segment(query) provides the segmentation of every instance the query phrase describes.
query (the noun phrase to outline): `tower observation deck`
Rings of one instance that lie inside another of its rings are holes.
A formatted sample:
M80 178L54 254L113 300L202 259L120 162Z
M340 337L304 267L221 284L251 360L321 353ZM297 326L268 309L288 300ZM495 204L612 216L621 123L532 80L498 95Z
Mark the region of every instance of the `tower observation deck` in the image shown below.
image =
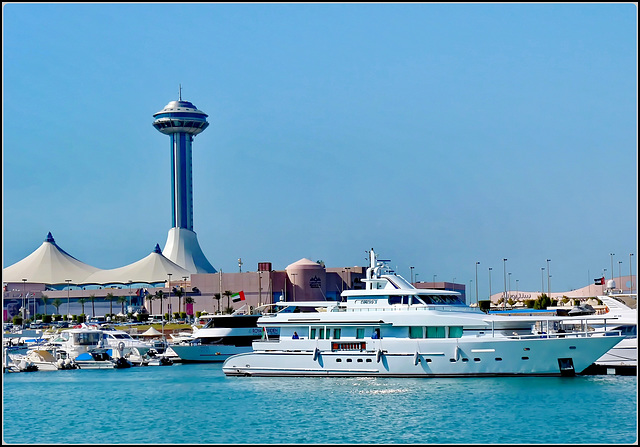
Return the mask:
M172 193L172 226L164 249L163 255L177 264L193 273L215 273L216 271L207 260L200 247L193 229L193 194L192 171L192 146L193 138L208 127L207 115L190 102L182 100L180 91L179 100L169 102L162 110L154 114L153 126L162 133L169 136L171 145Z

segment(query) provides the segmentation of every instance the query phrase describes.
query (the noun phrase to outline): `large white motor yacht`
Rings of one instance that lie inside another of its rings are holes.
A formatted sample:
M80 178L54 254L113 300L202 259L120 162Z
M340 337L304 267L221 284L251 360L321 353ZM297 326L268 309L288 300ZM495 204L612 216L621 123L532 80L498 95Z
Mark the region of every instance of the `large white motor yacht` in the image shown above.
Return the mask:
M417 289L399 275L391 274L385 264L377 261L375 252L370 250L371 265L366 272L365 289L343 291L341 302L293 302L276 314L262 316L256 324L268 328L280 328L279 340L262 339L253 342L253 351L232 356L223 364L223 372L230 376L374 376L421 377L446 376L573 375L581 372L624 338L619 332L602 332L594 336L594 331L581 330L567 333L562 327L562 317L510 317L486 314L465 304L457 292L429 289Z

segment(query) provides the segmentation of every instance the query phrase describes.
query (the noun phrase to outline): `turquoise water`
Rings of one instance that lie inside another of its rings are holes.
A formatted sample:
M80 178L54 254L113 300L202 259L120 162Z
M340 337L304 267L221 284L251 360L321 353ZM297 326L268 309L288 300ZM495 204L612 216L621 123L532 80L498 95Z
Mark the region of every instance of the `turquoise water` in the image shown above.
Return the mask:
M357 444L602 444L635 443L637 439L637 376L591 376L567 378L459 378L410 379L380 378L271 378L225 377L219 364L176 364L162 367L140 367L122 370L81 370L3 374L3 442L14 444L274 444L278 443Z

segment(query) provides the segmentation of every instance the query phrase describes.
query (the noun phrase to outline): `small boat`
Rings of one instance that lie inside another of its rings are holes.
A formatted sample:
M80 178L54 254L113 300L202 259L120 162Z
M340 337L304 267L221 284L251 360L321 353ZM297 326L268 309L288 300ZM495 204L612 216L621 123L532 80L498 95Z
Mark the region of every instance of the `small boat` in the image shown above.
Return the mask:
M78 366L75 362L68 358L64 358L63 356L57 356L55 350L52 351L44 349L33 349L26 354L25 359L38 367L38 370L42 371L46 371L69 370L78 368Z

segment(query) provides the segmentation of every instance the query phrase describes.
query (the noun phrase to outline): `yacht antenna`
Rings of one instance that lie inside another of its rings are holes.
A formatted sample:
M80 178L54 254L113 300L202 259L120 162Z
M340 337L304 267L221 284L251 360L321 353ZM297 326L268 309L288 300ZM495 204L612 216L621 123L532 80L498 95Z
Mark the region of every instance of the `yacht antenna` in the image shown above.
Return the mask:
M181 84L179 84L179 101L181 101Z

